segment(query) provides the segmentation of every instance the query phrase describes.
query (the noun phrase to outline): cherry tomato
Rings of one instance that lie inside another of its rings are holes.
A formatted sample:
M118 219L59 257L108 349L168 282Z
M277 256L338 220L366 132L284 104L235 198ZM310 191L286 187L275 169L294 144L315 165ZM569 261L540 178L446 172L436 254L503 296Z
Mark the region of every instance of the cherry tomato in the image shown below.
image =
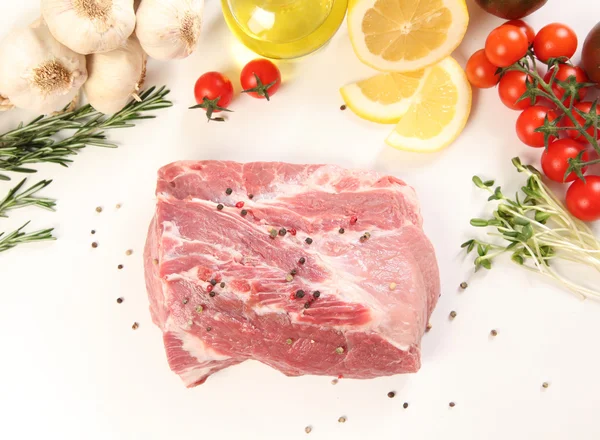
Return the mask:
M582 127L585 123L585 119L574 109L576 109L580 111L585 114L590 113L592 106L592 102L581 102L574 104L572 112L575 118L579 123ZM585 138L576 128L571 130L566 130L566 134L572 139L585 142ZM570 118L564 116L561 121L563 123L560 125L567 127L574 127L574 125ZM591 126L585 131L593 138L594 136L594 128L595 127ZM598 127L598 131L596 135L598 140L600 138L600 127ZM598 113L598 109L596 109L596 113Z
M573 171L565 178L565 174L569 166L568 159L577 157L580 152L585 149L584 146L571 139L559 139L549 144L548 148L543 152L541 159L541 164L545 175L552 180L560 183L573 181L578 177ZM582 155L582 160L588 161L588 155L587 152ZM581 171L585 172L587 168L585 168Z
M528 43L531 44L533 43L535 36L535 32L533 28L523 20L518 19L516 20L511 20L503 24L506 25L510 25L518 27L520 29L526 34Z
M585 176L585 183L579 179L573 182L569 188L566 195L566 205L571 214L582 221L593 221L600 218L600 175Z
M492 64L487 58L485 54L485 50L482 49L475 52L469 59L466 65L466 74L469 81L474 87L481 88L489 88L495 86L498 82L500 78L496 73L498 67Z
M243 69L240 76L240 81L244 92L255 98L262 99L266 98L268 101L277 91L281 84L281 75L277 66L267 59L256 59L249 62Z
M566 25L558 23L552 23L542 28L535 37L534 42L534 51L538 59L543 62L547 62L551 58L564 57L571 58L574 54L577 48L578 41L575 33L571 28Z
M570 76L574 76L578 83L587 83L589 80L584 70L579 67L573 66L566 64L559 64L555 79L561 81L566 81ZM556 97L561 100L565 93L564 87L554 83L552 89ZM575 102L577 102L585 97L588 91L587 87L579 90ZM544 77L544 81L549 82L553 73L556 68L549 70ZM571 96L564 101L565 106L569 107L571 100Z
M485 52L487 57L491 63L499 67L506 67L512 65L526 54L528 47L527 36L518 27L510 25L502 25L491 32L486 39L485 48Z
M509 108L515 110L522 110L531 106L531 99L529 98L516 102L527 90L526 81L527 74L517 71L507 71L502 77L499 83L498 91L501 101ZM536 104L538 101L540 97L536 97Z
M550 121L556 119L557 115L552 109L537 105L528 108L523 111L517 119L516 126L517 135L522 142L529 146L539 148L545 146L544 141L544 134L539 132L535 132L535 130L543 125L547 116ZM553 135L549 139L550 143L556 139Z
M233 87L231 81L224 75L218 72L207 72L198 78L195 84L194 91L195 98L197 105L190 108L203 108L206 110L208 119L222 121L222 118L212 118L212 114L221 111L228 111L227 107L233 99Z

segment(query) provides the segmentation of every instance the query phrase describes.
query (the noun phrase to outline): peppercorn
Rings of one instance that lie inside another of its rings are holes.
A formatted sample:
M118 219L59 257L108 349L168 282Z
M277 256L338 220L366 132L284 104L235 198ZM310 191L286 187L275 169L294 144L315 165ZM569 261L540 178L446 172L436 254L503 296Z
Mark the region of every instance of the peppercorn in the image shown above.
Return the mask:
M184 298L182 302L183 302L184 305L188 303L189 299L188 301L188 298Z
M216 279L211 279L210 282L211 285L215 286L217 283Z
M306 262L306 259L303 257L301 257L298 262L301 266L302 265Z
M295 297L298 298L303 298L305 296L305 292L302 290L297 290L295 294Z
M345 230L344 228L339 228L338 232L341 234L344 234Z
M96 206L96 211L97 213L101 213L103 209L102 207L98 206L97 208Z
M224 288L225 286L225 282L221 282L220 285L221 288Z
M543 382L542 387L546 389L547 388L549 387L549 383L547 382Z
M128 256L132 255L133 251L133 250L130 249L128 250L124 253Z
M296 233L296 229L292 228L287 231L293 236L295 236L297 232Z
M222 210L224 207L224 205L222 204L218 204L217 206L217 210Z
M120 264L116 267L120 270L123 269L124 266L121 264Z
M116 209L120 209L122 205L119 203L115 205Z
M451 311L449 315L450 318L453 319L457 316L457 312L455 311Z
M132 329L135 330L139 328L139 324L136 322L134 322L132 326Z
M273 228L269 231L270 237L274 239L277 235L278 233L276 229Z
M366 241L367 240L366 235L365 237L364 235L360 237L359 240L361 243Z
M309 237L308 236L305 240L305 241L308 245L312 244L313 240Z
M390 398L394 398L396 394L394 391L389 391L391 392L388 392L387 396Z
M426 330L424 331L429 332L431 330L432 326L429 322L426 327Z
M95 230L91 230L91 233L92 235L96 233L96 231Z
M365 238L368 239L372 236L371 235L369 232L365 232L364 235Z
M287 232L288 231L284 228L280 228L278 232L279 236L285 236Z
M159 261L159 260L155 258L154 260L153 258L153 264L158 265Z
M304 305L304 308L307 309L310 307L310 302L306 302Z
M347 108L346 105L341 105L340 108L341 111L347 110L345 109Z
M291 345L293 342L294 341L290 338L289 337L286 341L286 344Z
M468 284L465 282L461 282L460 284L460 288L464 290L468 287Z
M331 382L332 385L336 385L338 383L338 379L336 378L337 379L333 379Z
M195 310L196 310L197 313L202 313L204 309L202 305L198 305Z
M241 213L240 211L241 216L246 216L248 212L247 210L243 209L242 209Z
M209 292L209 293L213 290L213 286L209 284L206 288L207 292Z
M98 243L96 242L94 242L91 244L92 248L96 248L98 247Z
M238 201L240 202L237 202L235 206L237 207L235 208L242 208L244 206L244 202L242 201Z
M210 297L215 297L216 295L217 294L213 291L212 290L209 294Z
M343 423L345 423L347 421L346 417L342 416L343 417L339 417L338 422Z
M289 282L293 281L294 277L290 274L287 274L285 279L287 279L285 280Z
M451 408L455 406L455 402L450 402L449 405Z
M306 426L308 427L305 427L305 431L308 435L312 430L313 429L309 426Z
M495 335L496 337L498 333L497 330L493 329L490 331L490 335L495 337Z
M249 194L248 197L249 199L253 199L254 195L253 194Z
M393 282L389 284L389 289L391 290L395 290L395 289L397 286L398 285L394 282Z
M207 332L210 332L212 329L212 327L208 326L206 329Z
M344 352L345 351L343 347L337 347L335 350L336 353L339 354L343 354Z
M297 269L292 269L290 273L293 277L294 276L297 274Z
M408 408L409 404L406 402L403 403L403 407L404 409Z
M314 291L313 293L313 297L315 298L319 298L321 293L319 292L321 291Z
M233 190L231 188L227 188L225 192L227 195L231 195Z
M120 298L116 298L118 299L116 300L118 304L121 304L123 302L123 298L122 297L118 297Z

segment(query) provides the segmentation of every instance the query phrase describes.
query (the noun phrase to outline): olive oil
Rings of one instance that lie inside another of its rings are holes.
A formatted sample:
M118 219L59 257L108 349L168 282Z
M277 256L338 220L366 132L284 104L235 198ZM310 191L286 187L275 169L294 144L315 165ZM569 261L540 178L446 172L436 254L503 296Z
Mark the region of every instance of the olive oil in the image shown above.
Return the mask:
M313 52L322 46L335 34L343 20L346 12L348 0L222 0L223 12L226 21L233 34L250 49L258 54L269 58L282 59L296 58Z

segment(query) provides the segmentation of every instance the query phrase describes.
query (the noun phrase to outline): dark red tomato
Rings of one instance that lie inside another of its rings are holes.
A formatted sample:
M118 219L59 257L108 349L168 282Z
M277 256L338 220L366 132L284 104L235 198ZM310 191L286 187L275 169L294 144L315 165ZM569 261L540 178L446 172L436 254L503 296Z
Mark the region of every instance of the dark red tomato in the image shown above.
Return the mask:
M568 159L577 157L578 154L585 149L584 146L571 139L559 139L549 144L548 148L543 152L541 159L541 164L545 175L552 180L560 183L573 181L578 177L573 171L565 178L565 174L569 166ZM588 155L587 152L582 155L582 160L588 161ZM587 168L585 168L581 171L585 172Z
M516 102L527 90L526 83L527 74L517 71L507 71L502 77L499 83L498 91L500 98L504 105L513 110L522 110L532 106L530 98ZM536 102L538 101L538 97L536 97Z
M218 72L207 72L198 78L195 84L194 91L195 99L198 105L190 108L204 108L207 113L208 120L222 120L222 118L212 118L213 113L225 110L232 100L234 92L231 81L224 75Z
M485 54L485 50L482 49L475 52L469 59L466 65L466 74L469 81L474 87L481 88L489 88L495 86L498 82L500 78L496 73L498 67L492 64L487 58Z
M573 114L575 118L579 123L582 127L585 123L585 119L575 110L576 109L586 114L590 113L592 106L592 102L582 102L574 104ZM575 129L570 130L566 130L566 134L572 139L585 142L585 137L581 133L581 132ZM561 121L563 126L568 127L574 127L574 125L570 118L566 116L564 116ZM592 126L586 130L589 135L593 138L594 136L594 127ZM598 127L598 131L596 135L598 140L600 138L600 127ZM596 109L596 113L598 113L598 109Z
M510 25L502 25L491 32L486 39L485 48L485 52L487 57L492 64L501 67L506 67L512 65L526 54L528 47L527 36L518 27Z
M503 25L511 25L517 27L523 31L527 37L528 43L531 44L533 43L535 36L535 30L524 21L522 20L511 20L507 22Z
M546 62L551 58L564 57L571 58L576 51L578 42L576 34L569 26L559 23L552 23L542 28L535 37L534 42L534 52L539 60Z
M279 70L275 64L266 59L256 59L249 62L243 69L240 75L240 81L244 92L255 98L262 99L266 98L268 100L277 92L281 84L281 75Z
M556 119L557 115L554 111L546 107L537 105L528 108L523 111L518 118L516 124L516 129L519 139L528 146L539 148L545 146L543 133L537 132L535 130L543 125L547 116L550 121ZM552 136L549 139L550 142L554 141L556 138Z
M579 179L573 182L569 188L566 195L566 205L571 214L582 221L593 221L600 218L600 176L592 175L585 178L585 183Z
M555 79L561 81L568 81L566 80L573 75L578 83L587 83L589 80L585 72L582 68L565 64L559 64ZM555 96L561 100L565 94L565 90L559 85L555 83L552 87ZM579 90L578 95L574 101L577 102L584 98L588 91L587 87ZM544 82L549 82L553 73L555 68L549 70L544 77ZM563 102L567 107L570 105L571 99L570 97Z

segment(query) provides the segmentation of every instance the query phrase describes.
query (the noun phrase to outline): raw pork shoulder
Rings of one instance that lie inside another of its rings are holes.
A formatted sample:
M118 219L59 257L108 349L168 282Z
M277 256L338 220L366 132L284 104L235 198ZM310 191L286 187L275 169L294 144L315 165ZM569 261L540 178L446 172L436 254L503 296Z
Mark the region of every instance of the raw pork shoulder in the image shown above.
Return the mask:
M170 163L159 171L156 214L150 225L145 251L145 276L153 321L161 328L169 364L189 388L203 383L212 373L253 358L290 376L309 374L366 378L418 371L420 364L420 342L440 292L439 275L434 250L422 230L422 221L414 190L397 178L327 165L298 165L283 163L241 163L212 161Z

